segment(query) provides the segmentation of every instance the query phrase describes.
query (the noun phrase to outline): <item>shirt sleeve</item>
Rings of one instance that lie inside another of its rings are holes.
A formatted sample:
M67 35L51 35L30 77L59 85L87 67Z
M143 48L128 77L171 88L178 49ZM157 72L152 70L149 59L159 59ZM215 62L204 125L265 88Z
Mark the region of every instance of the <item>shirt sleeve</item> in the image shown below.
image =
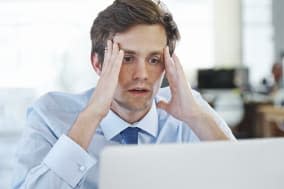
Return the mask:
M89 154L76 143L71 139L65 135L62 135L47 155L44 159L43 163L58 176L67 183L74 187L75 187L88 171L96 162Z
M97 160L71 139L64 134L61 135L59 139L50 129L42 116L33 109L29 114L27 121L28 127L25 131L19 144L18 149L15 155L15 163L12 188L15 189L34 189L39 188L44 189L57 188L63 189L80 188L81 183L83 182L90 168L94 167Z

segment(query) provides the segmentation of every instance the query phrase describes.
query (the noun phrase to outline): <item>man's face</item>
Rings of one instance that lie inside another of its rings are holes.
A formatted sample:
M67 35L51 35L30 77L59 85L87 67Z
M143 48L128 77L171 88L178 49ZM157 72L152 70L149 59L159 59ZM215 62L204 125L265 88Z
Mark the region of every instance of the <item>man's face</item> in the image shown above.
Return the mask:
M114 36L113 41L119 44L120 49L124 49L124 57L119 76L118 86L117 87L114 96L113 108L122 108L127 111L145 111L150 109L153 99L161 85L161 81L164 71L163 50L166 46L167 40L164 28L159 25L137 25L122 33L118 33Z

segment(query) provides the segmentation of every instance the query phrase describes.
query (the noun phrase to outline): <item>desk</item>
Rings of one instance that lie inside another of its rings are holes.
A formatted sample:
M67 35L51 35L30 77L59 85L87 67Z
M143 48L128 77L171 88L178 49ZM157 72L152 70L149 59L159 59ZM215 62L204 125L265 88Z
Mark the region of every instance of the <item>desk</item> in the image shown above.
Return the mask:
M259 106L257 109L257 113L256 132L257 137L277 137L284 136L284 108L282 107L276 107L272 105L262 105L264 106Z

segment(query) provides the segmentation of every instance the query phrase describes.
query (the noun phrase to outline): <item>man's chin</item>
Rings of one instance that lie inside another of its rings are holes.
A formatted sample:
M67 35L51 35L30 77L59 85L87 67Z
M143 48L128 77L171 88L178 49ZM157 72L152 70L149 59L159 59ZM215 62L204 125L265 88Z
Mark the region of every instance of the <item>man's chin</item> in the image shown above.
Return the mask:
M138 104L140 103L130 104L126 106L128 110L133 111L137 111L135 112L140 111L144 111L150 109L151 105L151 104L149 101L148 103Z
M138 100L134 101L130 101L126 102L116 101L115 99L116 104L123 108L124 109L128 111L138 112L141 111L146 111L150 109L152 104L152 100L143 101L143 102Z

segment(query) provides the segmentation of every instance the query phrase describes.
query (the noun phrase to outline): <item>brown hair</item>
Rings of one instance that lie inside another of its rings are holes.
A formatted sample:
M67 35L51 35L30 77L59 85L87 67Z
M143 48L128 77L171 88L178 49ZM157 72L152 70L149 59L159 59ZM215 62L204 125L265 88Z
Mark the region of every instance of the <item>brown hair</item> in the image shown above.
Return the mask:
M92 46L91 57L96 53L98 54L99 62L102 63L104 58L104 49L106 45L106 41L116 34L116 33L120 33L125 31L131 27L140 24L161 24L165 29L167 37L167 44L169 47L171 55L173 53L176 45L176 41L180 39L179 31L175 22L171 14L166 7L161 1L147 0L116 0L104 10L100 12L94 21L91 30L91 36Z

